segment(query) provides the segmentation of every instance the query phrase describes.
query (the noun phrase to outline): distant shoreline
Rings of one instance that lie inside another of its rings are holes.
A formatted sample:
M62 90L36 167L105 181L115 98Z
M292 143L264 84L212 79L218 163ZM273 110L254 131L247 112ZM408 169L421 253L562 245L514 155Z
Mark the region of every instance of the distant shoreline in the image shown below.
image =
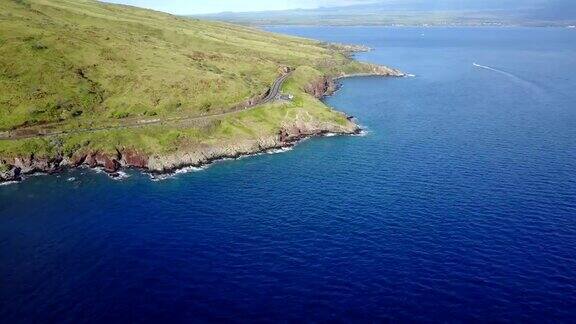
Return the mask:
M391 28L491 28L495 29L504 28L524 28L529 29L536 28L565 29L575 29L576 26L566 25L568 26L560 25L545 25L541 26L519 25L399 25L377 24L372 25L360 24L344 25L346 24L320 24L316 25L304 24L272 24L274 25L245 24L245 25L262 29L271 28L294 27L310 28L327 27L357 28L372 28L376 27Z

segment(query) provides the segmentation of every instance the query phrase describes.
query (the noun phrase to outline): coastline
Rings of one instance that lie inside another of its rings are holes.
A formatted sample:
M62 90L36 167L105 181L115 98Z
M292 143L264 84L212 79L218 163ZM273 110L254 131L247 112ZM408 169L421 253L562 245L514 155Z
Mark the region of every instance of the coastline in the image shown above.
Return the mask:
M0 184L18 183L36 175L50 175L62 173L68 170L86 167L92 169L100 169L113 178L119 178L123 169L134 169L149 174L154 177L158 176L175 174L184 169L191 168L201 168L206 167L216 162L253 156L277 150L286 150L294 147L305 140L316 137L326 137L362 134L362 130L356 123L350 122L354 126L350 128L318 127L320 128L301 129L297 127L281 130L276 138L262 138L251 143L240 143L233 146L207 147L203 150L177 152L169 155L148 157L133 151L117 152L117 156L113 157L97 152L77 157L58 157L51 159L36 159L32 157L28 159L16 158L11 170L0 172Z
M313 137L355 135L361 134L362 130L360 126L354 122L352 117L340 112L336 112L344 115L349 123L342 125L331 123L298 122L291 124L284 125L276 135L248 141L224 143L218 145L198 147L192 150L179 151L173 154L149 156L129 149L119 150L113 155L97 152L92 152L68 157L58 156L48 159L31 156L27 158L17 157L9 164L10 170L0 170L0 183L10 183L23 181L28 177L40 174L57 174L67 170L83 167L102 170L112 177L119 177L123 169L134 169L157 176L174 174L183 169L190 168L202 168L220 160L236 159L260 154L275 150L290 149L302 141ZM377 65L368 64L371 68L371 73L347 74L342 74L334 76L325 76L310 83L304 91L319 99L334 94L340 87L337 81L346 78L371 76L392 77L403 77L407 75L399 70Z
M26 157L15 157L11 162L0 159L0 166L5 166L4 170L0 169L0 184L20 182L31 176L46 174L47 175L57 174L67 170L85 167L102 170L113 178L121 178L122 170L133 169L150 174L152 177L175 174L184 169L191 168L202 168L219 161L253 156L276 150L283 150L292 148L304 140L315 137L330 136L360 135L363 129L354 121L354 117L339 111L333 111L344 116L347 123L342 125L332 122L310 121L298 120L283 124L278 132L274 135L249 140L231 141L221 141L214 144L189 148L164 155L149 155L130 149L117 149L113 154L96 151L64 156L60 153L51 158L38 158L33 155ZM410 75L400 70L377 64L362 62L366 72L358 73L348 73L342 72L335 75L325 75L310 82L302 90L319 100L332 95L340 89L341 85L338 81L346 78L363 77L405 77ZM349 53L371 51L371 48L361 45L353 45L333 44L343 48ZM282 82L290 75L292 71L286 71L281 78Z
M342 132L338 133L322 130L312 134L303 134L286 141L270 146L261 146L256 150L244 152L236 152L229 155L225 154L211 157L206 157L206 159L200 162L179 164L173 167L165 168L161 170L139 169L140 171L148 173L153 176L171 175L176 174L183 169L192 168L197 168L199 169L207 167L217 162L233 160L265 154L272 153L282 153L288 151L304 141L310 139L317 137L327 137L353 135L359 135L364 131L359 127L352 132Z
M184 157L177 158L175 164L166 163L166 157L164 163L157 164L158 168L154 167L155 163L145 168L138 168L153 175L160 175L173 174L180 170L191 167L196 168L201 168L216 162L229 159L235 159L257 155L271 151L292 148L304 140L316 137L330 137L335 136L358 135L362 134L363 130L358 124L353 121L355 117L347 115L343 112L338 111L336 112L345 115L349 123L346 127L338 127L333 124L318 125L307 127L311 125L293 125L290 127L283 127L278 134L277 138L260 141L257 146L246 150L237 150L230 154L228 150L217 154L205 154L202 152L184 153ZM367 73L343 74L332 76L325 76L309 84L305 91L318 99L333 95L340 87L337 81L347 78L375 76L373 77L405 77L409 75L399 70L379 65L365 63L371 68L371 72ZM189 161L192 156L191 162L187 163L183 161Z

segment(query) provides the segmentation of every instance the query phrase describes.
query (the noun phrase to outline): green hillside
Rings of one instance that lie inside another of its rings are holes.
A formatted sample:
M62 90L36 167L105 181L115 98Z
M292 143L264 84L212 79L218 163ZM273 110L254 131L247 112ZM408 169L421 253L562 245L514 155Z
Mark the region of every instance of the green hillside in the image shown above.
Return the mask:
M307 84L322 76L367 71L368 67L350 59L345 50L337 46L328 46L314 41L277 35L246 27L188 19L148 10L87 0L0 0L0 134L17 133L35 133L99 128L104 130L79 134L15 140L0 140L0 157L30 154L45 155L70 153L84 149L113 151L120 147L128 147L151 154L177 150L195 144L233 138L255 138L265 132L277 132L287 119L305 115L313 120L346 123L346 119L303 91ZM295 98L292 102L269 104L246 112L230 114L201 123L168 123L170 119L224 113L267 91L283 67L295 68L296 72L286 84ZM160 125L146 127L107 129L112 127L153 120L167 120Z

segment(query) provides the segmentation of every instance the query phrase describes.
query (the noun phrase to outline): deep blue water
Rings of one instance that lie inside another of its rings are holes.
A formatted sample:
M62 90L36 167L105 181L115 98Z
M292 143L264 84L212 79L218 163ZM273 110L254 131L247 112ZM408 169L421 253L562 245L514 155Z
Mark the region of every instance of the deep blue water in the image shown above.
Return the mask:
M271 30L331 41L366 44L377 50L359 55L359 59L392 65L417 76L403 79L361 78L344 80L342 89L326 102L353 115L369 130L366 137L321 138L307 141L288 153L219 163L207 169L156 183L134 171L125 181L114 181L86 169L57 176L34 177L20 184L0 187L0 322L81 322L330 321L390 320L403 321L483 321L568 322L576 320L576 76L576 31L560 29L394 28L281 28Z

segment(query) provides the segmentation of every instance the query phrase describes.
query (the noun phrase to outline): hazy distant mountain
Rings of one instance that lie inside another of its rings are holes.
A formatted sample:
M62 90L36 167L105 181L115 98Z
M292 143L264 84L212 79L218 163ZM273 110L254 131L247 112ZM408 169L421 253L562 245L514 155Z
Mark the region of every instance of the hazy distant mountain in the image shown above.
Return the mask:
M343 7L326 7L315 9L302 9L279 11L236 13L230 12L201 16L207 18L245 24L260 25L292 24L299 25L451 25L520 25L543 26L566 26L576 24L576 0L388 0L365 4L361 4Z

